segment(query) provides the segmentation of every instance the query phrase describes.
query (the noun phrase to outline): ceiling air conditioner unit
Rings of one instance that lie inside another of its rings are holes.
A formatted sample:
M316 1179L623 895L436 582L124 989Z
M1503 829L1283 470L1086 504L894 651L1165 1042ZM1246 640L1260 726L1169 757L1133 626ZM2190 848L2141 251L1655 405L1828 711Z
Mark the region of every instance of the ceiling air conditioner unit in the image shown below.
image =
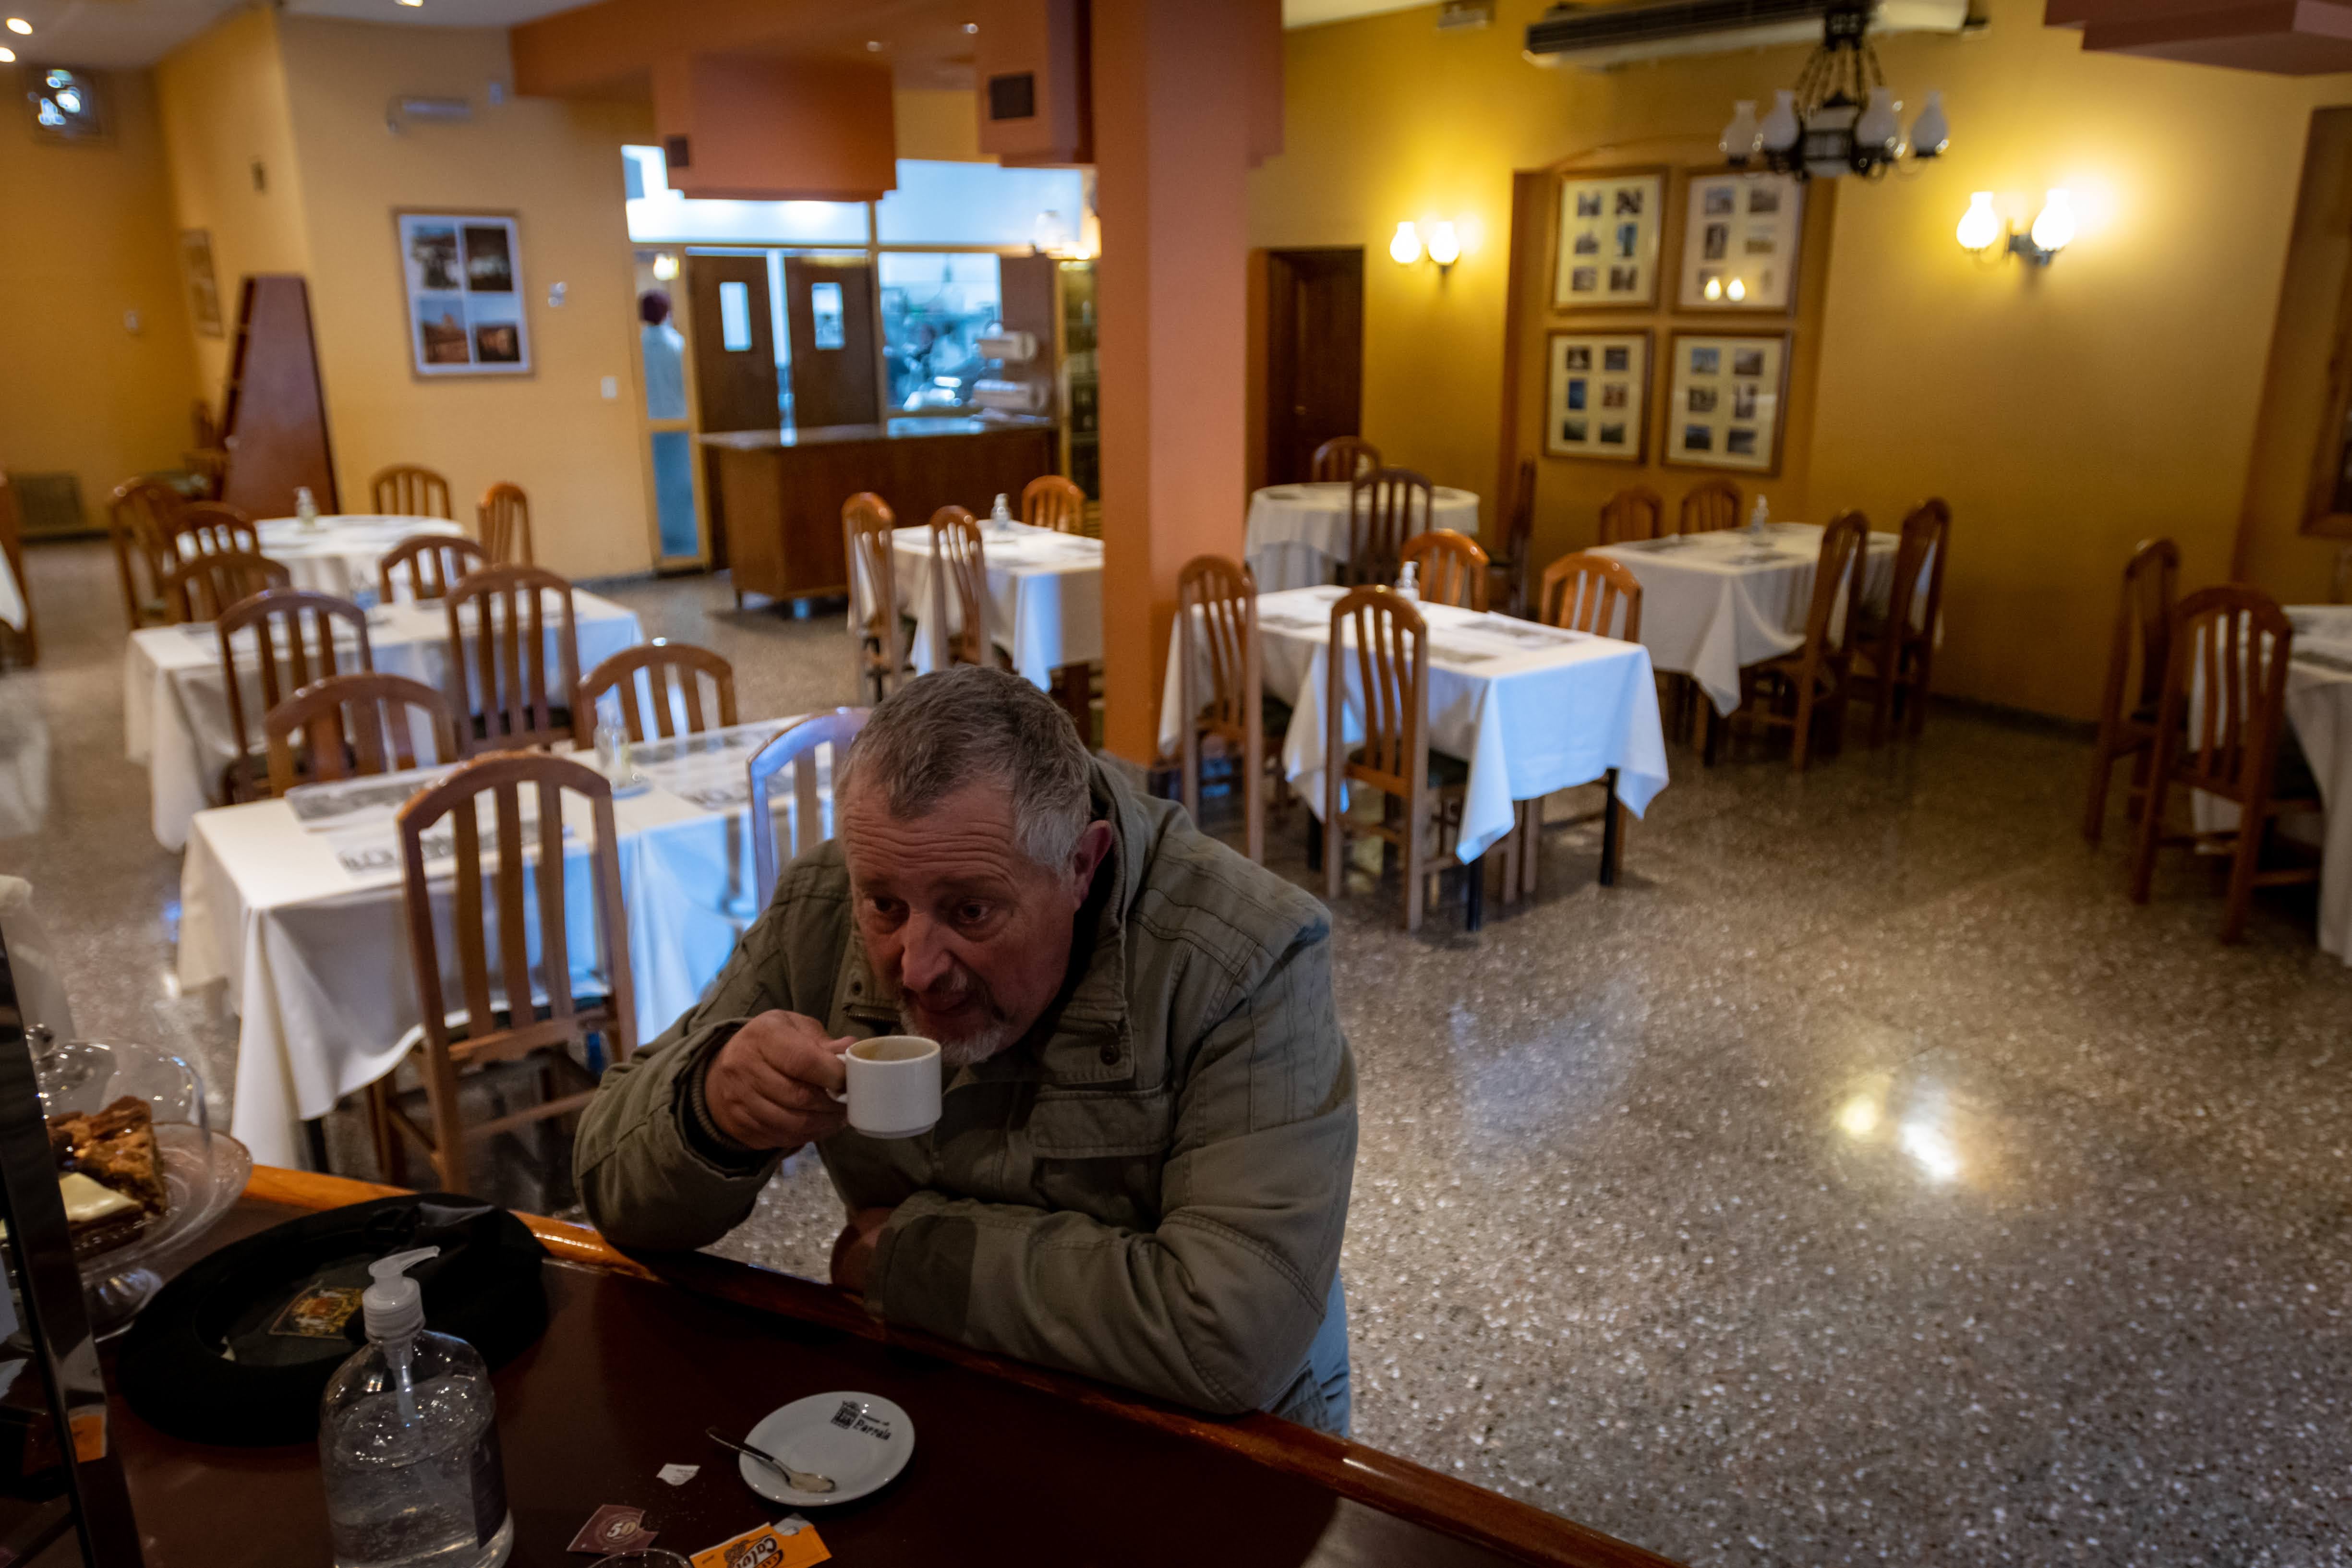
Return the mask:
M1527 57L1549 67L1565 60L1594 69L1677 56L1721 53L1774 45L1819 43L1829 0L1651 0L1647 3L1604 5L1555 5L1527 29ZM1871 25L1874 34L1916 31L1962 32L1969 26L1969 0L1880 0Z

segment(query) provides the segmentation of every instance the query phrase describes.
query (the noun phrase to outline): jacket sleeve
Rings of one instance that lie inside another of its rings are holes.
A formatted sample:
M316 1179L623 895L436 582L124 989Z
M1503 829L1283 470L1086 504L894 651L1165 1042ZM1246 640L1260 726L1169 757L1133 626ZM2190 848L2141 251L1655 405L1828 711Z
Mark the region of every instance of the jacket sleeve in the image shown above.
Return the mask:
M899 1205L881 1237L867 1284L867 1307L887 1321L920 1328L986 1350L1104 1379L1213 1414L1265 1408L1295 1379L1323 1317L1341 1245L1357 1138L1352 1061L1338 1026L1331 994L1328 929L1319 922L1282 952L1268 973L1201 1041L1179 1092L1170 1155L1162 1169L1160 1223L1149 1234L1114 1229L1078 1214L918 1194Z
M785 1152L729 1151L722 1135L693 1128L703 1065L737 1028L760 1013L780 1009L824 1017L830 1010L830 979L838 947L842 894L806 859L788 868L768 910L745 934L705 997L647 1047L607 1069L582 1119L574 1151L575 1179L583 1205L597 1229L616 1245L658 1250L687 1250L714 1242L746 1218Z

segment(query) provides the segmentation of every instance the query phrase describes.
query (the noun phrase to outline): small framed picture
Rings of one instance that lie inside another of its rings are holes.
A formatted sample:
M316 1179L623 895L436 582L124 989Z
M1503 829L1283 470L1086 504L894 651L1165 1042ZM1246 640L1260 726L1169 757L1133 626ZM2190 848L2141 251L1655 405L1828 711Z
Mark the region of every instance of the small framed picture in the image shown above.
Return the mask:
M1694 174L1689 181L1677 299L1679 309L1691 311L1788 312L1794 308L1804 188L1790 176L1766 174L1718 173Z
M1549 335L1549 373L1544 448L1548 456L1638 463L1644 461L1652 334L1646 331L1599 334L1556 331Z
M1639 169L1570 174L1560 180L1554 307L1558 310L1650 309L1657 303L1667 179L1664 169Z
M1714 333L1678 331L1672 335L1668 430L1661 458L1668 466L1737 470L1769 477L1780 471L1791 336L1788 333Z
M403 210L394 214L406 303L412 372L417 376L530 374L532 368L517 216L504 213L435 214Z

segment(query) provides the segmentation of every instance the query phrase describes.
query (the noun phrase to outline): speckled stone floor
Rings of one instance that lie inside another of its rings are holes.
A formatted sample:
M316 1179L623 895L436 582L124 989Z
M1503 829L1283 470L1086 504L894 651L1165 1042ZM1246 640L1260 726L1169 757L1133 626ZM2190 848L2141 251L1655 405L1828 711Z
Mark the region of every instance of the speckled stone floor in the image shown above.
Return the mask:
M2206 866L2168 865L2147 909L2122 897L2122 847L2085 847L2074 826L2086 749L2070 734L1939 710L1923 743L1847 752L1801 778L1760 749L1706 771L1677 749L1675 782L1631 837L1622 886L1595 888L1592 833L1562 828L1547 847L1543 896L1467 935L1449 910L1414 938L1393 929L1395 886L1359 874L1337 910L1339 1008L1360 1062L1362 1137L1345 1266L1353 1307L1357 1436L1696 1563L2310 1564L2352 1563L2352 972L2314 948L2308 896L2264 897L2244 947L2217 945L2218 880ZM235 1036L214 999L178 997L170 979L177 864L146 833L144 777L121 753L119 616L101 555L77 546L36 550L30 565L50 645L39 672L0 675L0 871L33 878L70 965L84 1030L180 1045L226 1084ZM837 626L736 615L721 583L691 580L620 588L654 631L718 647L738 664L746 713L795 711L847 695ZM725 1251L818 1273L838 1217L819 1173L781 1179ZM1295 822L1278 834L1277 867L1305 881Z

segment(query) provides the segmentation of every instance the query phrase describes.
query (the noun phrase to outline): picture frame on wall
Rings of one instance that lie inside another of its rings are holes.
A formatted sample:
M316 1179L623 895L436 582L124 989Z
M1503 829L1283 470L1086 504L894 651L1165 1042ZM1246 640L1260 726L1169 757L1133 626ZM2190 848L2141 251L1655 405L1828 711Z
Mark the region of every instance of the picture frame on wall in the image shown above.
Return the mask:
M1669 395L1663 414L1661 459L1666 466L1737 471L1769 477L1780 471L1792 334L1786 332L1714 332L1677 331L1670 342Z
M194 228L179 231L179 253L183 280L193 324L199 335L218 338L226 334L209 229Z
M1794 309L1802 241L1804 185L1791 175L1757 173L1694 174L1688 181L1677 297L1680 310L1696 312L1785 313Z
M394 212L399 260L404 282L413 374L421 377L531 374L532 367L517 216L510 213L433 213L403 209Z
M1555 331L1549 335L1549 374L1544 451L1549 457L1580 458L1639 464L1645 459L1653 333L1646 329L1628 331Z
M1559 181L1553 307L1559 311L1654 309L1658 300L1667 178L1663 167L1579 173L1563 175Z

